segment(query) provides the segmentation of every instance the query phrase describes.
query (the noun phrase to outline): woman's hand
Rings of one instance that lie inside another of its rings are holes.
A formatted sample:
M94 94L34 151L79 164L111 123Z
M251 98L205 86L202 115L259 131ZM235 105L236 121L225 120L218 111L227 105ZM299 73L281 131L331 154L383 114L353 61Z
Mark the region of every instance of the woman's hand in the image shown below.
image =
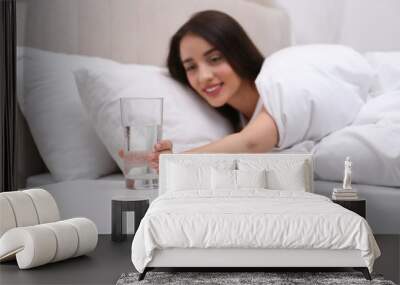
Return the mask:
M159 155L162 154L168 153L172 153L172 148L173 146L172 141L168 140L161 140L160 142L153 146L153 152L150 153L148 160L149 166L157 171L158 174L159 168Z
M159 155L161 154L168 153L172 153L172 149L173 145L171 141L169 140L163 140L153 146L153 151L148 154L147 159L146 157L149 166L154 169L156 169L158 174L159 163ZM137 161L137 157L138 156L133 153L125 153L123 149L119 149L118 154L120 158L127 161L136 159Z

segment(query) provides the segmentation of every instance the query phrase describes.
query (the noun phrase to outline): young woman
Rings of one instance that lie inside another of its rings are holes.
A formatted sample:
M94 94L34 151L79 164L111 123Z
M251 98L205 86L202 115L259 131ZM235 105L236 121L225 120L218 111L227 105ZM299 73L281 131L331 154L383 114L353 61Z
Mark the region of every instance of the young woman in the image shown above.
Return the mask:
M172 77L183 84L188 86L200 96L211 106L215 108L231 122L236 132L212 143L187 151L187 153L249 153L266 152L278 144L278 132L274 121L262 105L261 101L254 82L261 69L264 58L238 22L225 13L210 10L197 13L190 18L175 34L171 39L167 65ZM159 154L172 152L172 141L165 139L154 146L154 150L149 157L149 165L153 168L158 169ZM248 123L243 128L244 122ZM123 157L123 151L119 155Z
M228 15L217 11L203 11L192 16L175 34L171 39L167 65L172 77L183 84L188 86L204 99L207 103L229 119L233 125L236 132L212 143L187 151L187 153L248 153L267 152L276 146L278 142L278 132L274 121L262 105L260 97L254 82L261 69L264 58L238 22ZM163 140L154 146L154 151L149 158L151 167L158 169L158 160L160 153L172 153L172 142L168 140ZM243 127L243 121L249 122Z

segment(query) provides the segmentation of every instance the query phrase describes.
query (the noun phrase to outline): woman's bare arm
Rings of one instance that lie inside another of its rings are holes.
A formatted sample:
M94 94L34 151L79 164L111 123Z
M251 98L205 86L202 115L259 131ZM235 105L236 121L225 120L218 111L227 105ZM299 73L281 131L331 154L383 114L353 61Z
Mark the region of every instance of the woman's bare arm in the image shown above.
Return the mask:
M256 118L241 131L227 136L219 140L200 147L189 150L183 153L262 153L270 150L278 144L278 132L274 121L264 108L263 108Z
M274 121L264 108L263 108L256 118L241 131L227 136L219 140L200 147L188 150L182 153L263 153L270 150L278 144L278 133L276 125ZM149 158L149 163L152 168L158 169L159 154L172 152L172 142L168 140L164 140L156 145L153 152Z

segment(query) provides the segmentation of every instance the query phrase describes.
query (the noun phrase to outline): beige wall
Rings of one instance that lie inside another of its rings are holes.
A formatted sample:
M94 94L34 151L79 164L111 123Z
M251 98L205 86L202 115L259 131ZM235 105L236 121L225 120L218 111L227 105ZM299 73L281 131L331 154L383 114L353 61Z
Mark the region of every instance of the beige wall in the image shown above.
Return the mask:
M169 39L181 24L195 11L209 9L219 9L227 12L236 18L244 27L263 52L267 54L288 44L288 28L286 14L281 11L267 8L256 4L254 0L247 1L237 0L150 0L18 0L20 36L18 41L25 45L58 52L104 57L127 63L137 63L163 65L166 57Z

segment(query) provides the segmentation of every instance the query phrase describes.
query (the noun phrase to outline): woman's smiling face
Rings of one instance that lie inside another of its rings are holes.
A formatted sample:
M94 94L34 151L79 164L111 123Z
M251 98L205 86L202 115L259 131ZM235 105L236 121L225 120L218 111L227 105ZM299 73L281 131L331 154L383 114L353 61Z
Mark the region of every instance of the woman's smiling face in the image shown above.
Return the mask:
M220 107L228 103L231 99L238 91L242 84L242 79L239 77L225 58L224 55L204 39L193 34L187 34L182 39L180 45L180 55L183 66L186 72L187 78L191 87L213 107Z

